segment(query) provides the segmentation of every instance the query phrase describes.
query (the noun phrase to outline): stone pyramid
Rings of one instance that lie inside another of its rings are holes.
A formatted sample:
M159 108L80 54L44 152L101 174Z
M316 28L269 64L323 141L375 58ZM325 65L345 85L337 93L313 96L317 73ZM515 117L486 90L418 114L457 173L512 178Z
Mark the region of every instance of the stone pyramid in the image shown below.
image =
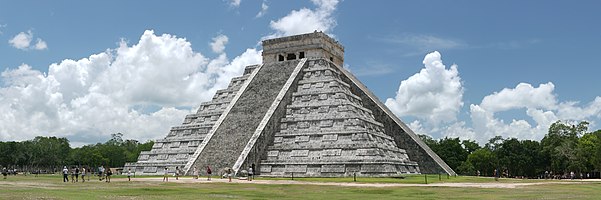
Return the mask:
M171 172L178 166L190 175L194 166L203 170L209 165L217 174L230 167L237 173L254 165L256 172L263 176L287 176L293 173L297 176L348 176L354 174L358 176L390 176L405 173L456 173L432 151L399 119L387 108L351 73L342 68L344 49L340 44L320 31L307 34L272 39L263 41L263 64L247 67L243 76L234 78L226 90L219 90L210 102L202 103L197 113L188 115L181 126L173 127L168 136L156 142L151 151L141 153L138 162L126 164L125 168L134 168L139 174L161 174L166 166Z

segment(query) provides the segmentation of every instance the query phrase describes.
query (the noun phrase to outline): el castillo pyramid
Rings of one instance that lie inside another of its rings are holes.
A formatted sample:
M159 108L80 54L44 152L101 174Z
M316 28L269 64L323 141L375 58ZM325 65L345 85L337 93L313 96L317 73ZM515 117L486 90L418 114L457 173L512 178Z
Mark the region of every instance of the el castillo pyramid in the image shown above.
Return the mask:
M263 63L246 67L243 75L232 79L228 87L222 90L218 90L211 101L203 102L196 113L187 115L181 125L173 127L164 139L157 140L151 150L142 152L136 163L127 163L125 169L130 168L138 174L147 175L163 174L165 167L172 173L177 166L189 175L195 166L202 172L210 165L216 175L226 168L231 168L237 173L254 165L256 174L263 176L306 176L334 177L351 175L364 176L391 176L406 173L445 173L454 176L455 172L353 75L342 67L344 59L344 49L338 42L321 32L271 39L263 41Z

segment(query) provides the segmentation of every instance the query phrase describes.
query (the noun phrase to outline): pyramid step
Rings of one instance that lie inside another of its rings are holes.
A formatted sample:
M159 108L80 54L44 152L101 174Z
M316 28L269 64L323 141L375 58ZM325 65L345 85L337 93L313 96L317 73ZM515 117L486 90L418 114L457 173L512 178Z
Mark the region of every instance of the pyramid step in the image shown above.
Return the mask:
M202 168L210 166L215 170L221 170L225 168L232 168L237 160L239 155L242 153L258 125L269 110L270 106L276 99L276 97L291 75L299 63L299 59L283 63L273 64L266 64L256 69L254 73L249 80L248 84L244 90L239 93L238 99L234 98L232 107L222 116L223 120L217 123L216 127L209 134L197 150L191 161L194 164L187 164L185 170L189 171L192 165Z

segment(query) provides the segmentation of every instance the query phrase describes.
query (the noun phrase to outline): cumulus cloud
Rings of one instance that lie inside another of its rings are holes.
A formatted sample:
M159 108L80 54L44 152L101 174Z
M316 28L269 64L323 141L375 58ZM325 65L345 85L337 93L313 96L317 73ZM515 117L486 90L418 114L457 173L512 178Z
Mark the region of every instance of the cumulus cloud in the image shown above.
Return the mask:
M444 137L456 137L473 140L483 144L489 139L498 135L523 139L540 140L548 131L548 127L557 120L572 121L586 120L595 124L595 120L601 119L601 96L588 103L582 104L576 101L559 101L558 96L555 92L555 85L551 82L541 84L534 86L528 83L519 83L513 88L505 88L484 97L480 104L471 104L468 111L470 119L458 120L458 115L463 105L462 101L464 89L456 65L446 68L441 59L440 53L433 52L425 56L423 63L424 67L421 71L401 82L395 98L388 98L385 103L398 117L417 117L408 125L415 133ZM519 113L517 115L508 119L502 119L497 115L501 112Z
M15 48L23 50L27 50L31 48L36 50L40 50L47 49L47 45L46 42L39 38L37 38L37 41L35 45L31 46L30 46L33 39L33 34L31 30L30 30L26 32L21 32L8 41L11 46L15 47Z
M47 49L47 45L46 42L39 38L37 38L37 41L36 44L32 47L37 50L42 50Z
M225 46L228 42L229 38L225 35L220 35L213 38L211 43L210 44L212 51L216 53L223 53L224 49L225 51Z
M448 68L442 63L440 52L432 52L425 56L423 62L424 68L418 73L401 82L395 98L388 98L385 103L397 116L414 116L427 121L432 125L438 125L444 122L451 122L457 120L457 114L463 105L462 96L463 98L463 88L456 64Z
M250 49L230 61L224 53L212 59L192 50L190 43L182 38L167 34L157 35L152 31L145 31L137 43L131 46L122 40L117 49L112 49L77 60L67 59L49 66L47 75L24 64L15 69L8 69L1 73L3 85L0 89L0 124L0 140L21 140L30 139L38 135L52 135L69 138L75 144L81 144L99 142L108 138L111 133L122 132L127 137L143 141L164 137L170 127L181 123L184 116L194 111L200 102L210 100L216 90L225 88L232 77L240 75L246 65L261 63L261 52L254 49ZM151 110L142 109L152 106L159 109Z
M21 32L8 41L12 46L18 49L22 49L23 50L28 48L29 47L33 37L31 31L27 31L29 32Z
M482 103L478 105L470 104L470 114L473 126L473 131L479 134L472 137L483 144L488 139L494 136L501 135L505 137L513 137L524 139L540 140L548 131L548 127L557 120L586 120L590 121L600 118L601 110L601 97L598 97L586 106L582 107L578 106L577 102L559 102L554 91L554 84L550 82L535 87L527 83L520 83L514 88L506 88L487 96L483 98ZM508 122L495 116L496 113L506 111L519 111L525 108L525 119L512 119Z
M527 83L519 83L516 87L511 89L507 88L493 94L486 96L482 101L481 106L485 109L492 112L504 111L519 108L539 108L552 109L556 107L557 101L553 92L555 85L551 82L544 84L540 84L538 89Z
M261 9L257 14L255 17L255 18L259 18L263 16L267 11L269 7L267 4L268 3L264 0L261 5Z
M299 10L293 10L286 16L275 21L270 21L270 27L277 32L266 37L267 38L272 38L293 35L307 33L315 31L322 31L328 33L330 33L336 25L336 22L332 15L339 1L337 0L312 0L312 3L318 7L316 9L302 8Z

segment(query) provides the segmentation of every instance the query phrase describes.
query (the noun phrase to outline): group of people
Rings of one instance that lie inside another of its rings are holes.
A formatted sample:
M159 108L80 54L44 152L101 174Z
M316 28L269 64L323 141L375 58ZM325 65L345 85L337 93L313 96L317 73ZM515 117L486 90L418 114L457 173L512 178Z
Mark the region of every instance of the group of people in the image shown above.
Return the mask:
M163 180L164 182L168 182L169 175L170 175L169 171L167 167L164 168L164 173ZM175 175L176 180L180 180L178 179L182 172L179 167L176 167L175 171L173 175L174 177ZM209 165L208 167L207 165L206 170L207 176L207 180L211 180L211 177L212 171ZM195 168L194 166L193 173L193 179L198 179L199 175L199 171L196 166Z
M62 170L63 176L63 182L69 182L69 175L71 178L71 182L79 182L80 175L82 182L86 182L85 177L88 176L88 182L89 180L88 171L85 167L79 168L74 166L70 171L65 165ZM98 175L99 181L111 182L111 177L113 173L110 168L105 168L104 166L100 166L97 171ZM165 167L164 170L163 182L169 182L169 175L173 174L176 180L179 180L179 176L183 174L182 170L177 166L175 170L172 174L167 167ZM248 181L252 181L254 177L254 165L248 168ZM229 167L225 172L224 176L227 176L230 183L233 175L233 170ZM212 170L210 166L206 166L207 180L211 181ZM198 168L194 166L193 173L193 179L198 179L200 174ZM132 172L130 167L127 172L128 181L131 181ZM6 179L6 168L4 168L2 172Z
M169 180L170 173L168 168L166 167L165 166L164 171L163 182L168 182ZM253 166L249 167L248 174L248 181L252 181L254 177L254 173L253 172L254 168L254 164ZM226 169L226 170L224 175L228 177L230 183L233 175L233 170L230 168ZM174 172L173 171L173 176L175 176L176 180L180 180L178 178L182 173L181 169L177 166ZM207 180L211 181L212 171L210 166L206 166L206 168ZM200 174L199 168L195 167L193 169L193 179L198 179Z
M81 170L77 167L73 167L70 171L67 167L68 166L64 166L62 171L63 177L63 182L69 182L69 174L71 177L71 182L79 182L79 177L81 174L81 178L82 182L85 182L85 178L87 175L87 171L85 167L82 167ZM88 180L89 182L89 178L88 176Z
M82 167L80 171L80 168L76 167L73 167L70 171L66 166L64 166L62 171L63 177L63 182L69 182L69 175L71 178L71 182L79 182L79 177L81 176L82 183L86 181L86 176L88 176L88 180L89 182L89 178L88 174L89 170L84 167ZM103 181L103 180L110 183L111 177L113 173L110 168L106 168L106 170L103 166L99 166L101 167L98 167L98 171L99 181Z
M579 176L573 171L572 171L568 174L567 172L563 174L554 174L553 171L545 171L543 177L544 175L544 179L565 179L569 178L569 179L573 180L576 178L585 179L591 178L591 177L590 173L583 174L582 172L578 174L580 175Z

